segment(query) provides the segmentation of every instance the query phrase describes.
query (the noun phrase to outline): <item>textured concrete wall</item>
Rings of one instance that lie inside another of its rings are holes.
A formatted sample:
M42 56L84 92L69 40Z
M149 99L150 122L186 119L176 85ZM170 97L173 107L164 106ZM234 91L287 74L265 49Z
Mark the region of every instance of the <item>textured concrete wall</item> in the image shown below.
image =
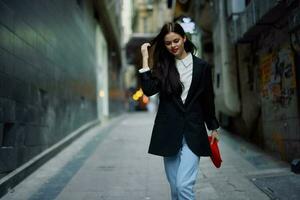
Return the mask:
M226 17L225 1L217 1L216 6L217 22L215 22L213 30L214 54L214 61L215 69L214 73L215 97L215 101L217 109L217 112L221 112L229 116L236 116L240 113L241 109L240 100L238 95L238 91L237 73L236 68L234 62L231 58L231 48L230 41L227 34L228 28L227 24Z
M256 63L256 49L254 49L252 44L237 44L237 50L236 57L231 59L235 60L238 66L239 86L240 90L241 108L242 112L234 121L234 126L237 132L246 138L257 143L258 144L262 144L261 120L261 103L259 85L259 76L258 63Z
M298 99L296 89L296 77L295 70L294 55L290 47L288 27L279 26L282 28L280 29L272 28L267 32L262 35L258 44L258 52L259 78L260 76L259 88L261 97L264 140L267 148L273 151L283 159L291 160L292 159L300 156L300 132L298 106ZM281 23L284 24L284 18Z
M294 62L294 54L290 47L288 27L285 25L287 18L284 18L276 25L281 28L271 28L267 31L263 32L257 40L251 44L238 44L238 61L242 110L241 115L233 120L234 129L246 138L252 140L283 160L291 160L300 156L300 132L298 106L298 100L296 84L296 66Z
M26 0L22 1L12 0L0 0L0 173L7 173L58 141L77 128L97 117L96 96L95 55L95 20L91 6L86 3L90 1L72 0Z

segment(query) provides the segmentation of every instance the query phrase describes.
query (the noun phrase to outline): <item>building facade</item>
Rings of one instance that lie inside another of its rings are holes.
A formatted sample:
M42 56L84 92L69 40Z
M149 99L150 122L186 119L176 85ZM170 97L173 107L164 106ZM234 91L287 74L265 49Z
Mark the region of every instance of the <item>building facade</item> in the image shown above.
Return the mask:
M164 23L172 21L173 17L173 3L169 8L166 1L152 0L133 0L132 3L132 33L126 45L126 61L127 65L124 70L125 71L124 75L125 91L127 91L127 110L131 111L140 110L145 110L149 99L146 96L142 95L138 97L133 97L140 89L140 84L137 78L138 69L140 69L142 62L140 50L141 45L146 42L150 42L160 30ZM155 98L154 96L154 101L156 101Z
M224 1L214 0L203 0L197 1L190 0L176 2L175 14L191 17L202 30L202 44L203 58L213 65L213 77L215 93L216 113L223 127L257 144L277 157L289 161L300 156L299 97L299 70L300 36L299 32L300 16L299 1L295 0L283 1L268 0L264 1L256 0L228 0Z
M120 1L113 3L106 1L80 0L46 1L14 1L0 0L0 146L0 176L4 176L32 158L69 135L73 131L88 123L121 110L120 89L119 73L121 65L119 39L120 25L118 24ZM110 24L115 24L113 28Z
M297 65L299 65L299 28L300 22L299 18L300 8L299 1L260 1L256 0L246 1L233 1L227 1L227 12L226 16L230 30L227 32L234 50L233 57L237 70L241 111L240 117L244 125L238 128L241 133L243 128L247 130L244 134L245 137L253 140L272 153L284 160L290 161L300 156L299 96L299 85L296 83L299 78L299 70L297 73ZM236 2L240 4L238 8Z

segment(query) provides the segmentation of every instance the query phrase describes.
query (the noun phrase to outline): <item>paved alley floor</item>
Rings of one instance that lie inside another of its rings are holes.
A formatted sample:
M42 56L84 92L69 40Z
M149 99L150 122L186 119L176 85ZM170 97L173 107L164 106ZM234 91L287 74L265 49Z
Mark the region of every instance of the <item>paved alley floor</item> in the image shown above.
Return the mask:
M160 200L170 200L169 187L163 169L162 157L147 154L154 118L154 114L142 113L124 114L89 130L79 138L29 176L1 199L6 200L21 200L28 199L45 200L49 199L66 200ZM268 200L269 196L254 184L255 178L279 175L291 175L289 165L271 158L266 154L243 140L235 137L221 129L220 146L223 161L221 169L216 169L209 158L203 156L200 160L200 170L195 188L197 200Z

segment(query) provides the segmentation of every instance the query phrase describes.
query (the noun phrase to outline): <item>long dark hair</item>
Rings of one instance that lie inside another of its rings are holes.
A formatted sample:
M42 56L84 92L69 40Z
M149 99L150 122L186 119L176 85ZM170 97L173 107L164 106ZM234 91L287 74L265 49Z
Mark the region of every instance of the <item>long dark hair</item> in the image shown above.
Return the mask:
M180 96L183 90L183 85L180 80L180 76L175 64L175 57L169 52L165 46L164 39L165 35L171 32L177 33L183 37L186 35L182 27L177 23L171 22L163 25L161 29L159 34L151 41L152 59L152 74L160 80L160 85L161 89L160 94L164 94L168 96L172 94ZM186 37L186 40L184 44L184 48L186 52L190 52L193 54L196 49L195 45Z

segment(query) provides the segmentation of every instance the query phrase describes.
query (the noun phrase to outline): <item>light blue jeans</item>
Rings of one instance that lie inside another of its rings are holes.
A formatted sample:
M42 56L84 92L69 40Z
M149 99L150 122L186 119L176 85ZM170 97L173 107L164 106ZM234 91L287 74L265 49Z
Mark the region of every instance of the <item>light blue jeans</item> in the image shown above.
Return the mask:
M187 145L185 140L183 137L182 147L179 151L177 155L170 157L164 157L164 165L167 178L170 185L171 190L171 194L172 200L195 200L195 195L193 190L196 180L199 169L199 164L200 158L191 151Z

